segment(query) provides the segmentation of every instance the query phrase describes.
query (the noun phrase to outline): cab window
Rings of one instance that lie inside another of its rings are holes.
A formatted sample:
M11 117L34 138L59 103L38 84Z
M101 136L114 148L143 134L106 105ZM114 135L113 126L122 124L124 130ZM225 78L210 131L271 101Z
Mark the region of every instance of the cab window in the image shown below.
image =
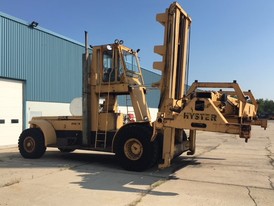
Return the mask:
M113 50L107 50L103 52L103 82L111 82L115 81L115 71L113 65L114 65L113 62Z
M123 52L124 60L126 65L127 71L130 71L136 73L140 73L137 60L135 55L132 53L124 50Z

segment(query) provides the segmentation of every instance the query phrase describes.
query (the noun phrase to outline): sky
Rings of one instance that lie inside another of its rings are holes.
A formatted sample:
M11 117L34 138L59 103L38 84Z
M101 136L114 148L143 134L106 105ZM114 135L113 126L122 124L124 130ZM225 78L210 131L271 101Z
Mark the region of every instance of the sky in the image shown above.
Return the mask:
M190 48L189 85L195 80L202 82L230 82L237 80L243 90L251 90L254 94L255 98L274 99L274 0L268 0L183 0L177 1L192 18ZM140 0L136 1L124 0L80 0L76 1L72 0L0 0L0 11L28 22L37 21L39 26L84 44L84 30L89 32L89 44L96 45L111 43L116 39L122 39L125 45L135 50L139 48L140 63L143 68L153 71L153 61L161 61L161 57L153 52L154 45L162 45L164 36L163 26L156 21L156 13L163 13L174 0Z

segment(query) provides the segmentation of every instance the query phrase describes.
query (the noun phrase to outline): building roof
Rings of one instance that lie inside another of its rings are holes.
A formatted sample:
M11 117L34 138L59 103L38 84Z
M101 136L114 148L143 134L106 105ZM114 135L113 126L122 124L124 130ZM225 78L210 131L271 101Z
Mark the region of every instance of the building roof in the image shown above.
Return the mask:
M84 47L85 46L84 44L69 38L62 35L49 30L42 27L38 25L38 26L34 28L50 35L52 35L56 37L58 37L62 39L70 42ZM8 19L24 25L27 26L29 26L31 22L28 22L24 20L17 18L8 14L4 13L0 11L0 16L4 17L2 18L6 18Z

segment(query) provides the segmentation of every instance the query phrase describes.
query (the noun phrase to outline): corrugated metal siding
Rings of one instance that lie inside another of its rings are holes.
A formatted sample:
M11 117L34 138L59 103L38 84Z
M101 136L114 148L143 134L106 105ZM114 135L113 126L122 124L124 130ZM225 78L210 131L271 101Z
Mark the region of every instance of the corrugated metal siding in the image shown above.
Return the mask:
M144 78L145 85L147 86L147 100L148 106L154 108L158 108L159 101L160 97L160 91L158 89L154 88L151 87L151 84L154 83L158 82L161 78L161 76L148 70L142 69L142 73Z
M16 79L25 81L25 99L29 101L64 102L70 102L73 98L81 96L82 82L81 73L82 75L82 53L84 53L84 46L71 40L55 34L39 27L33 29L29 28L27 23L13 17L7 15L0 12L0 77ZM157 107L159 99L159 90L152 90L148 89L147 99L149 107ZM144 80L146 85L148 86L155 82L159 81L160 76L152 72L143 69ZM121 104L126 104L123 97Z
M159 89L153 88L151 86L152 83L158 82L161 78L161 76L155 73L148 70L142 68L142 72L144 79L145 85L147 88L146 98L147 100L148 106L152 108L158 108L159 101L160 97L160 93ZM130 98L129 97L123 96L119 96L118 99L119 105L124 106L128 105L127 104L126 98Z
M24 80L26 81L26 100L35 101L69 102L75 97L81 96L81 86L82 54L84 51L84 46L44 31L41 28L37 29L30 29L27 24L22 23L6 17L1 14L0 17L0 27L1 31L0 38L1 43L0 52L0 76L10 78Z

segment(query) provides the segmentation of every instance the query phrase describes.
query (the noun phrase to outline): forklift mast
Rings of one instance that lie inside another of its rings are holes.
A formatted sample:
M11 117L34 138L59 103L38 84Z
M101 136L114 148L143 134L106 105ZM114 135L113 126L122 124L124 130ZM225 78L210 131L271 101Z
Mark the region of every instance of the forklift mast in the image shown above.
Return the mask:
M164 26L164 44L159 46L154 46L154 52L162 56L162 62L154 62L153 68L162 71L162 76L161 80L153 85L160 89L160 97L158 109L157 119L154 125L155 134L161 134L163 138L162 158L163 162L158 166L162 168L168 167L171 163L171 160L176 156L180 155L184 151L189 151L189 153L194 154L195 150L195 142L196 134L194 130L189 131L190 139L188 142L184 129L175 127L165 126L162 123L162 119L174 119L174 108L182 106L182 97L186 94L187 80L189 49L189 37L190 33L191 19L188 15L178 3L174 2L164 13L157 14L156 19L159 22Z
M167 116L172 114L169 108L173 104L177 101L181 99L186 92L187 82L188 65L189 53L189 39L190 31L191 19L188 15L178 3L174 2L164 13L157 14L156 19L163 25L165 29L164 34L164 45L156 46L155 45L154 52L162 56L162 62L154 62L153 67L158 70L162 71L162 76L161 81L155 84L159 87L161 92L160 96L159 107L159 112L165 112Z

